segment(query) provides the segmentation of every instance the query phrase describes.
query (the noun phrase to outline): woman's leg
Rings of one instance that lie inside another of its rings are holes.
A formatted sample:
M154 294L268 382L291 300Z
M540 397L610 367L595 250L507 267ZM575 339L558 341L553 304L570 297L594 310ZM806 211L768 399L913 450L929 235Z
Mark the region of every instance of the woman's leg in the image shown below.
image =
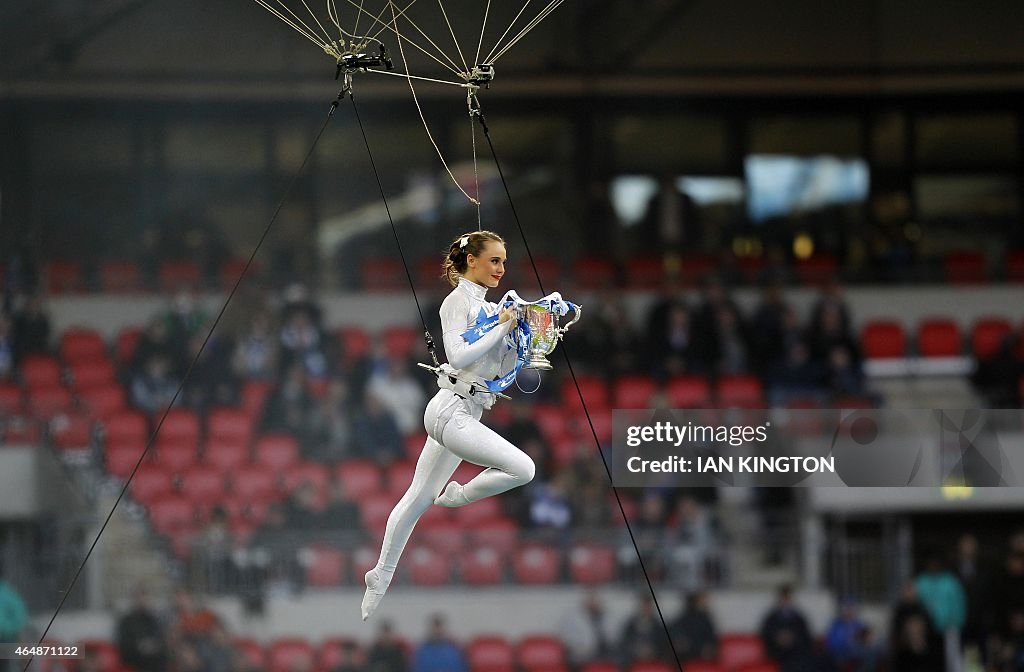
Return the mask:
M463 486L452 481L433 502L439 505L449 507L461 506L529 483L534 477L535 465L532 459L521 450L478 420L480 411L472 414L460 408L444 427L441 438L445 448L459 458L487 468Z
M362 616L365 621L374 611L388 588L400 557L419 518L432 504L437 493L441 491L461 460L432 438L428 437L418 460L412 481L408 489L392 511L388 518L378 564L364 576L367 587L362 604Z

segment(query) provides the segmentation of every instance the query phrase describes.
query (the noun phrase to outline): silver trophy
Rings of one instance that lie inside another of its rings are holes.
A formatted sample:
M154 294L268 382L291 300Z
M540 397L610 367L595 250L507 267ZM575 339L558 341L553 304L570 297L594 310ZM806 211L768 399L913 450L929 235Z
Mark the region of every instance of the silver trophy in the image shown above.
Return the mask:
M525 320L529 326L531 335L527 350L526 362L523 368L547 371L553 368L546 356L552 352L567 330L581 318L581 306L574 306L574 317L563 326L559 326L557 314L542 306L531 304L519 304L517 310L519 318Z

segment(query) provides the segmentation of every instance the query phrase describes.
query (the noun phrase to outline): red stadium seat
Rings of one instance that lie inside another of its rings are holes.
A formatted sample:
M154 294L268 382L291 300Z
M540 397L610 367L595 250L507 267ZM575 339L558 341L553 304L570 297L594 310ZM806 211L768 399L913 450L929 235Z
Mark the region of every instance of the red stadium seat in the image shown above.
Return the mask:
M61 375L60 366L56 358L49 355L34 354L26 356L20 366L20 374L25 385L30 388L44 386L61 386Z
M962 341L958 326L953 320L941 318L933 318L922 321L918 328L917 339L917 345L918 353L924 357L954 357L962 354Z
M404 562L408 562L412 584L420 586L435 586L449 583L450 577L451 562L445 556L429 546L421 545L412 549L407 560L403 558Z
M266 657L263 646L257 640L248 638L234 639L234 648L239 651L248 668L253 669L262 669L265 667Z
M780 666L773 662L766 660L760 662L743 665L736 668L731 672L780 672Z
M579 392L571 377L566 377L563 381L561 387L561 397L570 411L583 408L580 398L581 392L587 409L593 411L597 409L610 408L610 397L608 387L604 379L594 376L580 376L576 378L579 388ZM563 414L566 409L562 408Z
M97 331L87 328L70 328L61 335L59 347L60 357L68 364L80 362L103 360L107 359L106 345L104 339Z
M405 493L411 483L415 471L416 461L412 459L407 459L394 462L388 466L385 473L386 479L386 486L387 492L394 496L397 500L401 495Z
M625 270L627 286L633 289L655 289L661 286L666 275L666 267L665 260L658 256L633 257L626 261Z
M286 491L290 493L305 483L310 483L318 493L326 492L331 481L330 472L327 466L316 462L303 462L287 467L284 471L283 480Z
M505 278L509 284L522 288L524 293L534 291L537 287L537 274L544 286L551 292L550 286L562 286L562 264L557 260L550 257L534 257L533 262L524 254L511 268L506 268L509 274ZM536 264L536 272L533 265Z
M206 444L203 454L202 462L217 467L223 471L230 471L240 467L249 461L249 450L246 445L236 440L228 439L209 439Z
M108 443L122 443L133 441L145 443L149 437L149 425L145 415L137 411L131 410L126 410L112 414L104 420L104 426L105 436Z
M126 479L135 467L145 448L144 444L123 443L110 445L104 449L105 462L108 473L122 479Z
M89 448L92 440L94 421L89 414L79 411L55 415L50 422L50 432L55 446L61 449Z
M80 393L84 390L114 384L116 385L114 365L107 359L98 359L94 361L82 361L69 365L69 372L73 388Z
M155 501L157 499L170 495L174 489L174 473L155 465L144 462L132 479L130 487L132 496L138 501L143 503ZM141 453L136 453L135 458L137 462Z
M122 665L117 647L108 641L96 639L81 639L78 643L83 652L90 653L96 656L98 662L99 672L119 672Z
M415 277L419 286L434 287L440 287L447 286L446 280L442 277L441 268L441 261L440 257L432 257L422 258L417 261L415 267Z
M181 474L180 489L182 495L197 504L208 506L218 502L224 497L225 489L225 475L221 470L204 465L196 465Z
M361 359L370 355L372 350L373 342L370 336L365 330L355 327L340 328L337 332L339 343L341 347L343 364L350 364L355 361Z
M676 672L674 666L662 661L649 660L651 661L641 661L635 662L628 668L628 672Z
M456 522L445 516L445 517L425 527L417 528L421 543L448 557L457 554L462 553L466 545L466 530L460 523Z
M672 407L681 409L696 408L706 408L712 405L712 398L710 385L707 377L682 375L671 378L666 387L666 394Z
M183 496L170 494L150 501L148 505L148 510L153 527L162 534L172 536L193 528L195 524L195 505Z
M504 514L504 509L500 498L489 497L477 501L465 506L453 509L454 516L463 526L468 528L482 526L495 519L501 518Z
M1024 249L1010 250L1006 256L1005 265L1006 281L1015 283L1024 282Z
M1003 318L994 317L979 319L973 324L971 338L971 348L974 355L978 360L987 360L997 355L1004 342L1013 330L1011 323Z
M423 341L423 334L416 329L409 327L392 327L384 330L381 340L384 346L385 353L389 359L406 359L412 356Z
M126 410L127 404L126 392L123 387L115 382L105 384L78 391L79 398L83 404L93 415L106 423L109 418L119 412Z
M143 289L141 275L136 263L128 261L109 261L102 264L100 270L100 284L102 291L109 293L120 293L137 292Z
M978 284L987 282L986 260L983 253L970 251L956 251L946 255L944 259L944 269L947 282L955 284Z
M833 281L838 277L839 267L837 259L829 254L816 254L806 259L797 260L795 266L796 275L800 283L804 285L822 285Z
M132 362L137 347L144 333L142 329L135 327L128 327L121 330L118 335L116 340L115 351L118 362L123 365Z
M54 261L47 265L46 269L47 285L51 293L60 293L79 292L84 289L84 283L81 263L73 261Z
M268 672L291 672L295 669L311 669L314 661L314 651L311 645L303 639L297 638L284 638L275 641L267 649Z
M263 266L259 259L254 258L246 270L248 260L243 258L233 258L222 263L219 270L220 282L221 289L226 292L231 291L239 281L240 277L242 283L249 283L259 278L263 271ZM245 274L242 278L243 270Z
M258 439L254 448L255 461L279 471L283 471L299 462L299 446L297 440L290 435L273 433L265 435Z
M339 464L336 469L336 477L340 480L347 495L352 498L356 498L381 493L381 471L379 466L369 460L359 459L350 459Z
M641 409L648 408L650 399L657 390L657 385L651 378L644 376L621 376L614 384L614 408L629 409Z
M406 273L404 268L398 259L391 257L368 257L363 259L360 271L362 288L373 291L396 291L408 288Z
M582 289L605 289L616 285L616 270L611 261L606 258L593 257L579 259L573 263L572 272L576 286Z
M249 414L255 417L262 415L266 400L272 390L273 385L271 381L261 380L248 380L243 386L241 392L241 407Z
M707 255L686 255L680 261L679 276L682 282L688 286L693 286L698 284L708 275L714 273L717 267L717 261L713 256Z
M763 257L759 256L741 256L736 259L737 266L742 276L744 282L748 284L756 284L760 280L762 272L765 266Z
M531 585L539 585L555 583L558 579L559 571L559 554L553 549L547 546L529 545L518 550L513 558L512 564L514 577L520 583Z
M537 403L531 410L531 416L545 438L550 441L565 435L568 430L566 415L562 407L554 404L545 404ZM575 394L574 386L571 394ZM563 387L563 394L567 393Z
M723 635L720 639L719 654L719 662L730 671L745 665L762 663L766 656L762 642L759 636L755 634L732 633Z
M504 562L503 555L493 548L485 546L476 546L459 558L459 565L462 581L470 585L494 585L502 582L504 571Z
M3 441L9 444L38 444L41 438L41 426L38 420L24 415L11 415L6 418L6 423L0 425L0 431L2 431Z
M471 672L511 672L514 667L514 661L513 648L505 638L499 635L480 635L470 641L466 648L466 654Z
M379 557L379 548L366 546L363 546L358 548L352 553L351 572L356 584L364 589L363 580L364 574L376 565Z
M29 387L28 392L28 401L27 408L34 417L44 419L53 417L59 414L66 413L72 409L73 401L71 394L67 389L58 385L48 386Z
M0 415L6 416L11 415L15 415L21 412L24 405L24 401L22 391L20 387L12 383L0 383Z
M278 475L274 470L263 465L245 465L233 471L232 476L232 490L235 495L255 500L271 500L276 498L279 493L277 482Z
M474 544L492 547L505 554L511 553L518 544L519 528L515 522L507 518L501 518L489 521L487 525L472 531L470 535Z
M397 502L397 499L387 494L371 494L363 497L359 503L361 519L365 527L372 530L383 529L392 510Z
M616 571L616 560L614 550L610 547L593 544L581 544L573 547L569 553L569 568L570 576L573 582L591 585L608 583L614 580Z
M419 432L405 437L404 442L404 452L407 459L415 462L421 453L426 441L427 435L423 432Z
M895 320L874 320L866 324L861 331L860 342L865 357L869 359L900 358L906 356L906 341L905 334L902 324Z
M321 587L332 587L341 585L345 574L347 563L347 556L341 550L323 545L315 545L305 549L303 555L306 559L306 581L310 586Z
M240 409L224 408L218 408L210 413L207 422L207 437L215 439L224 439L233 440L248 446L252 438L253 426L253 416Z
M717 662L709 661L702 661L696 660L685 663L683 667L683 672L730 672L727 670Z
M726 375L719 379L717 389L717 399L720 406L726 408L763 408L765 404L762 385L759 379L753 376L741 375Z
M361 655L358 649L358 641L338 638L324 640L317 649L315 670L318 672L331 672L345 664L349 663L345 651L346 645L350 645L354 646L356 655Z
M158 440L162 442L185 443L198 444L200 431L199 420L197 416L192 410L183 408L172 408L167 414L159 428ZM159 421L159 414L155 420Z
M621 672L619 667L615 662L597 660L599 661L592 661L584 664L579 668L580 672Z
M161 264L159 271L159 283L161 291L167 293L174 293L182 289L198 289L201 281L201 272L197 263L186 260L180 261L168 261Z
M565 648L561 641L554 637L542 635L524 637L517 646L517 656L520 667L528 672L532 670L558 668L566 665Z

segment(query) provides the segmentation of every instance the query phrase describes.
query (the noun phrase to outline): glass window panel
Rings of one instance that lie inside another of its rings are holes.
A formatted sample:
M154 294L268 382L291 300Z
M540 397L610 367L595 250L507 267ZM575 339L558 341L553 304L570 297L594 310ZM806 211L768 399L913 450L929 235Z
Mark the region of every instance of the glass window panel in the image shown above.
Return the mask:
M619 167L628 170L676 172L712 172L725 171L728 166L727 125L720 120L707 117L674 117L670 118L626 116L611 121L610 135L615 158Z
M956 218L974 220L1009 220L1017 217L1019 212L1018 183L1013 176L994 175L990 176L962 175L958 176L922 176L915 181L919 216L923 220Z
M1014 164L1018 159L1017 154L1018 148L1016 122L1013 114L1002 114L921 117L916 122L916 150L918 165L925 166Z
M803 155L830 154L841 156L856 156L861 154L861 122L855 118L839 117L817 118L788 116L754 119L749 125L749 152L756 154L780 154Z

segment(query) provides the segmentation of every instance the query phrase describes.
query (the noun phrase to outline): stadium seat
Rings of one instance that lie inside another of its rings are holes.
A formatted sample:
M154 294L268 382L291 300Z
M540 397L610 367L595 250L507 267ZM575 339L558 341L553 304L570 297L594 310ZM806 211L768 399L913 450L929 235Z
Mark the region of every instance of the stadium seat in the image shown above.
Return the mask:
M11 383L0 383L0 415L6 416L19 414L23 409L24 401L22 391L18 385Z
M306 569L306 581L308 585L318 587L332 587L339 586L343 583L347 562L347 557L343 551L324 545L314 545L305 549L304 556L309 560Z
M263 465L243 465L232 472L232 492L238 496L255 500L267 501L275 499L279 493L277 482L277 472Z
M174 408L168 411L159 427L158 440L162 442L185 443L198 444L200 431L199 420L195 412L186 408ZM159 422L160 413L154 419L154 423Z
M319 494L327 491L331 480L329 468L323 464L315 462L301 462L288 466L283 473L283 483L287 492L292 492L304 483L310 483Z
M116 340L115 349L117 360L122 366L131 363L138 345L143 336L143 330L136 327L126 327L119 332Z
M930 318L922 321L918 327L917 340L917 349L920 356L927 357L950 357L962 355L962 341L958 326L953 320L942 318Z
M116 384L116 374L112 363L106 359L97 359L93 361L81 361L68 365L72 387L79 393L87 389L105 386L111 384Z
M30 414L37 418L48 419L60 414L69 412L73 406L73 399L70 391L59 385L31 387L28 390L28 399L27 408Z
M729 672L728 670L716 662L710 661L706 661L694 660L683 664L683 672Z
M352 553L351 562L351 573L356 585L360 586L360 590L366 589L363 580L364 574L376 565L379 557L379 547L361 546Z
M159 271L159 282L160 290L165 293L175 293L183 289L197 290L201 283L201 272L198 264L187 260L168 261L161 264Z
M145 448L144 444L128 443L121 443L107 446L104 451L106 468L108 473L122 479L126 479L135 467Z
M520 667L527 672L540 669L552 669L565 666L567 662L564 645L560 640L552 636L542 635L526 636L521 640L516 648L516 654Z
M84 281L81 263L74 261L53 261L46 266L47 286L50 292L55 294L64 293L79 292L84 289Z
M466 530L461 524L445 516L445 517L427 526L417 528L422 543L427 546L448 557L457 554L462 553L466 545Z
M195 506L186 498L179 495L170 494L151 500L148 504L149 515L154 529L162 534L173 536L193 528L195 524Z
M332 672L343 665L351 664L346 658L345 649L347 644L355 647L355 656L361 656L357 641L350 639L332 638L323 641L316 649L316 661L315 672Z
M762 385L759 379L753 376L743 375L725 375L719 379L717 387L717 403L724 408L742 408L746 409L763 408L765 404Z
M338 339L342 354L342 364L348 365L371 354L373 342L369 334L363 329L356 327L346 327L337 330Z
M904 329L901 323L895 320L873 320L863 326L860 337L860 344L865 357L869 359L902 358L906 356L906 339Z
M25 385L30 388L45 386L61 386L61 372L59 363L53 356L40 354L27 355L19 366L21 378Z
M107 261L100 266L100 286L103 291L109 293L122 293L137 292L143 289L141 275L137 264L129 261Z
M246 270L248 259L242 258L233 258L225 261L221 264L219 271L220 286L222 291L229 292L233 289L241 277L243 283L250 282L258 278L263 272L263 268L262 264L258 258L254 258ZM246 275L242 278L243 271Z
M519 287L524 294L539 290L537 283L538 273L543 286L550 292L552 286L557 287L562 286L562 264L556 259L549 257L535 256L532 264L529 256L523 255L510 268L506 266L507 273L505 280L511 286ZM533 269L536 264L536 271Z
M79 398L84 407L104 423L113 415L127 409L127 400L126 393L123 387L115 382L105 384L77 391Z
M469 528L484 525L492 520L500 518L505 514L501 498L489 497L477 501L465 506L453 509L454 516L464 527Z
M475 545L488 546L494 548L504 554L510 554L518 544L519 526L512 520L505 517L489 521L487 525L471 531L470 536Z
M123 443L132 441L145 443L149 437L149 425L145 415L137 411L131 410L125 410L113 413L104 419L104 427L105 437L108 443Z
M262 669L265 667L266 657L263 646L257 640L248 638L234 639L234 648L239 651L248 668L253 669Z
M714 272L717 267L717 261L713 256L707 255L687 255L680 260L679 273L680 280L687 286L694 286L698 284L708 275Z
M953 284L978 284L987 282L986 260L983 253L971 251L955 251L946 255L944 259L944 268L946 281Z
M612 287L616 284L616 270L612 262L606 258L596 257L587 257L576 260L572 266L572 274L575 285L582 289L604 289Z
M971 340L971 351L979 361L990 359L998 354L1005 341L1011 334L1013 330L1011 323L1007 319L996 317L978 319L972 327Z
M730 672L780 672L781 667L777 664L768 660L764 660L759 662L742 665L735 668Z
M372 291L397 291L409 288L405 270L400 261L393 257L367 257L362 260L360 271L361 284L364 289Z
M736 260L737 267L742 277L742 281L747 284L758 284L765 266L763 257L759 256L739 256Z
M628 672L675 672L674 666L662 661L649 660L647 661L639 661L635 662L628 668Z
M720 638L719 651L719 662L728 670L733 670L745 665L762 663L765 659L765 651L760 637L755 634L733 633L724 635Z
M644 409L649 407L649 401L657 390L657 385L651 377L643 376L622 376L614 382L614 408L621 409Z
M567 433L568 429L565 413L561 406L554 404L546 404L538 403L531 408L531 416L533 420L537 425L545 439L550 441L563 436Z
M271 381L263 380L249 380L244 383L241 392L241 406L246 412L254 417L261 417L267 398L272 390L273 384Z
M251 442L253 428L253 416L240 409L226 408L214 409L210 414L207 421L207 437L214 439L227 439L236 441L246 446Z
M0 424L0 429L3 435L3 441L8 444L38 444L41 439L41 423L35 419L25 415L11 415L6 418L6 423Z
M180 491L182 495L196 504L210 506L218 502L223 498L225 491L225 476L223 472L207 465L194 465L181 474L180 483Z
M584 408L579 398L581 393L587 408L592 411L598 409L610 408L610 397L608 387L604 379L594 376L579 376L576 380L579 386L579 392L571 377L566 377L563 381L561 387L561 397L570 411ZM566 409L562 408L563 414Z
M397 502L397 499L388 494L366 494L359 502L360 514L363 525L370 530L383 529L386 523L388 517Z
M204 463L217 467L224 471L237 469L249 461L249 448L244 444L234 439L210 439L206 443L202 458Z
M423 334L415 328L400 326L386 328L382 333L381 338L386 356L391 359L408 359L421 348L425 349L423 342Z
M458 558L459 569L462 581L470 585L494 585L502 582L504 573L504 560L503 555L493 548L486 546L476 546Z
M311 669L314 661L314 651L311 645L303 639L297 638L284 638L274 641L267 649L268 672L293 672L293 670Z
M471 640L466 647L466 655L471 672L511 672L514 668L514 655L512 646L505 638L499 635L480 635Z
M389 465L385 471L386 483L387 492L395 496L396 500L407 490L412 480L415 471L416 463L414 459L397 460Z
M404 442L404 453L407 459L413 461L417 460L425 444L427 437L426 432L418 432L405 437Z
M1010 250L1006 255L1005 264L1005 273L1007 281L1017 283L1024 282L1024 249Z
M421 545L412 549L408 556L409 570L411 578L413 584L419 586L437 586L449 583L451 563L443 554L426 545Z
M358 498L366 495L379 494L381 490L381 471L379 466L369 460L361 459L349 459L339 464L336 468L336 477L340 480L347 495L353 498Z
M106 344L101 335L93 329L77 327L65 330L60 337L59 348L60 356L66 364L102 360L107 360Z
M298 463L300 458L298 442L292 435L274 433L262 436L256 442L254 449L254 456L257 463L265 465L279 471L284 471L288 468Z
M661 286L666 275L666 266L664 258L659 256L645 256L629 258L625 264L626 285L631 289L656 289Z
M92 440L94 422L92 417L87 413L80 411L75 411L64 413L60 413L52 417L50 421L50 433L55 446L61 449L80 449L90 447Z
M837 278L839 271L839 265L837 259L830 254L818 253L806 259L798 259L795 264L795 271L800 284L812 286L825 284L833 281Z
M438 287L447 286L446 282L442 276L441 271L441 258L432 256L419 259L415 265L415 277L419 286L432 287Z
M700 376L680 375L670 379L666 386L665 392L672 407L681 409L710 407L712 403L711 387L707 378Z
M132 478L130 489L132 495L138 502L147 503L171 495L174 489L174 473L159 466L144 462ZM135 457L137 462L140 454L136 452Z
M513 575L518 582L529 585L539 585L555 583L558 579L559 573L559 555L555 550L547 546L533 545L527 545L516 552L512 561Z
M79 640L78 644L84 652L92 653L96 656L98 664L98 672L119 672L121 665L120 655L116 646L110 642L104 640L88 638Z
M610 547L594 544L580 544L573 547L568 553L570 578L573 582L589 585L609 583L614 580L616 571L616 560L614 550Z

